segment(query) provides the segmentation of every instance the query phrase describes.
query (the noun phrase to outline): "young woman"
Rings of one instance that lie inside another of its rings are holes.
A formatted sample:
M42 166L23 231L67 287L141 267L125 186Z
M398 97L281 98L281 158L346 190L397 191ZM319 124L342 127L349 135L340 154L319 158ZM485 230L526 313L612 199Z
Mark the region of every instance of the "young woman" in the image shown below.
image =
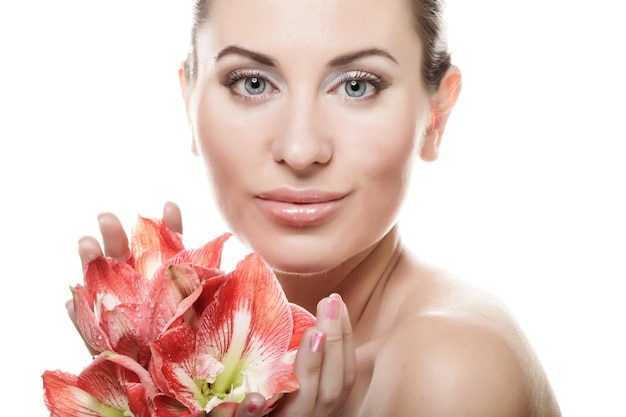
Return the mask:
M443 32L440 0L267 0L259 3L246 0L195 0L191 51L179 75L193 140L193 151L204 160L218 206L234 234L274 268L289 299L317 315L317 323L304 337L295 365L301 389L286 396L282 406L271 414L276 417L317 416L557 416L561 414L542 367L516 323L496 300L424 263L402 245L396 222L416 157L428 162L436 159L446 122L461 90L461 72L450 63ZM124 260L128 257L128 241L118 219L110 213L99 216L104 250L93 236L80 240L79 250L82 261L102 253ZM252 392L237 409L237 416L261 416L265 399ZM171 229L182 232L180 212L174 204L166 204L164 216Z

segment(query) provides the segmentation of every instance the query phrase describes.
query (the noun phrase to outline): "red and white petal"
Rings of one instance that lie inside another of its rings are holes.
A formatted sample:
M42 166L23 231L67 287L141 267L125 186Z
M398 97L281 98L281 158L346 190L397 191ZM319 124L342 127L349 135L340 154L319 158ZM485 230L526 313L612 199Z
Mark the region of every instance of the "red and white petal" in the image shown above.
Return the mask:
M95 301L87 289L80 285L72 288L73 302L75 314L76 327L87 345L96 352L102 352L106 350L110 350L111 346L108 335L101 326L100 319L93 310Z
M151 402L145 388L144 384L140 383L134 383L128 382L126 386L129 404L129 408L134 417L153 417Z
M294 327L292 337L290 342L289 349L290 350L298 349L301 340L303 336L305 331L309 328L314 326L316 322L315 316L309 312L309 311L298 305L293 303L289 303L292 312L293 322Z
M216 356L227 368L218 377L213 387L219 392L226 386L240 379L239 370L245 375L252 389L268 397L275 394L275 389L284 389L277 386L279 380L287 380L285 387L292 390L293 382L288 375L293 370L283 360L291 341L293 332L293 320L291 308L274 273L260 257L254 253L246 256L228 276L227 280L218 290L215 302L208 306L201 319L201 323L198 333L198 349L204 349L208 353Z
M84 283L94 297L106 295L115 297L118 303L139 303L146 297L151 286L150 282L126 263L116 261L114 259L101 256L93 259L86 264L84 278ZM105 306L110 308L113 306Z
M183 264L192 264L202 266L206 268L219 269L221 265L222 253L225 242L233 235L229 233L225 233L198 249L187 249L182 251L172 259L172 262Z
M101 416L106 417L117 416L129 410L128 394L126 388L125 371L117 365L106 360L100 354L78 377L58 371L54 372L46 371L43 376L44 384L44 400L50 412L52 417L94 417Z
M109 336L111 346L111 350L117 353L129 356L146 367L150 359L150 349L149 345L150 341L147 336L147 331L150 327L150 323L142 315L140 305L130 304L121 304L111 311L104 312L102 319L102 326Z
M139 363L128 356L117 354L113 352L105 352L101 355L102 358L114 363L132 372L137 378L144 390L147 397L152 399L160 392L154 382L150 373Z
M47 371L43 374L44 386L44 401L50 413L50 417L97 417L110 415L111 410L105 406L92 395L77 387L76 384L77 377L69 374L58 371Z
M153 400L155 416L162 417L206 417L206 414L202 411L191 413L189 409L174 398L162 394L158 394Z
M207 400L201 389L203 382L213 382L214 378L224 367L214 358L210 356L197 357L195 335L192 329L186 322L179 326L171 329L159 337L156 341L152 343L153 365L151 369L154 380L163 393L176 399L187 407L193 412L199 412L203 410Z
M161 265L184 249L181 235L169 230L163 221L145 218L140 216L137 220L131 232L131 257L128 262L142 275L148 279L152 279L153 272L157 270Z
M179 309L181 302L193 294L196 299L199 296L202 283L194 269L192 267L184 265L170 265L160 269L155 274L152 292L144 304L145 313L149 319L151 328L149 330L151 340L153 340L166 329L174 316L181 315Z

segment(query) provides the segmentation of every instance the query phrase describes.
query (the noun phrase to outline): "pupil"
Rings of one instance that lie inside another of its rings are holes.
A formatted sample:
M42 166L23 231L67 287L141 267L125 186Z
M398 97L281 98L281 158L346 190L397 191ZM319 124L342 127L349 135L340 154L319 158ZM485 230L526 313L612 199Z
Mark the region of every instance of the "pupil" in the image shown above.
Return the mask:
M257 77L246 78L244 85L246 90L249 94L256 95L263 93L265 89L266 84L265 80Z
M362 81L356 80L352 80L346 84L345 89L347 94L352 97L360 97L364 95L365 93L366 87L366 83Z

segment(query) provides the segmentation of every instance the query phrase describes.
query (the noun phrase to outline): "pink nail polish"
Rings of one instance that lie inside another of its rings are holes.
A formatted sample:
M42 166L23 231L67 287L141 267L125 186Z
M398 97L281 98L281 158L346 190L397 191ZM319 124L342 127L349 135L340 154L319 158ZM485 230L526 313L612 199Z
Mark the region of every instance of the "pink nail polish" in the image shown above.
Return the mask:
M316 331L312 336L310 342L310 347L312 352L319 352L322 348L324 344L326 338L326 334L321 332Z
M338 295L332 294L329 298L326 303L325 308L325 313L327 318L331 320L339 320L340 306L341 299Z

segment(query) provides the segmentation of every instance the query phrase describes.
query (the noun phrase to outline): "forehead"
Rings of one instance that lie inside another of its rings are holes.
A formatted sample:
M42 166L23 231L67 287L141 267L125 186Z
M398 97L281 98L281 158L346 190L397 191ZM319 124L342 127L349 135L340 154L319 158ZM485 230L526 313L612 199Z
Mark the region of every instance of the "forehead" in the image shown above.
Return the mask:
M330 53L367 46L388 49L398 49L409 48L413 51L419 47L419 39L414 27L412 14L407 0L213 0L206 25L202 32L211 39L209 43L218 48L234 44L243 45L252 49L296 51L309 52L326 51Z

